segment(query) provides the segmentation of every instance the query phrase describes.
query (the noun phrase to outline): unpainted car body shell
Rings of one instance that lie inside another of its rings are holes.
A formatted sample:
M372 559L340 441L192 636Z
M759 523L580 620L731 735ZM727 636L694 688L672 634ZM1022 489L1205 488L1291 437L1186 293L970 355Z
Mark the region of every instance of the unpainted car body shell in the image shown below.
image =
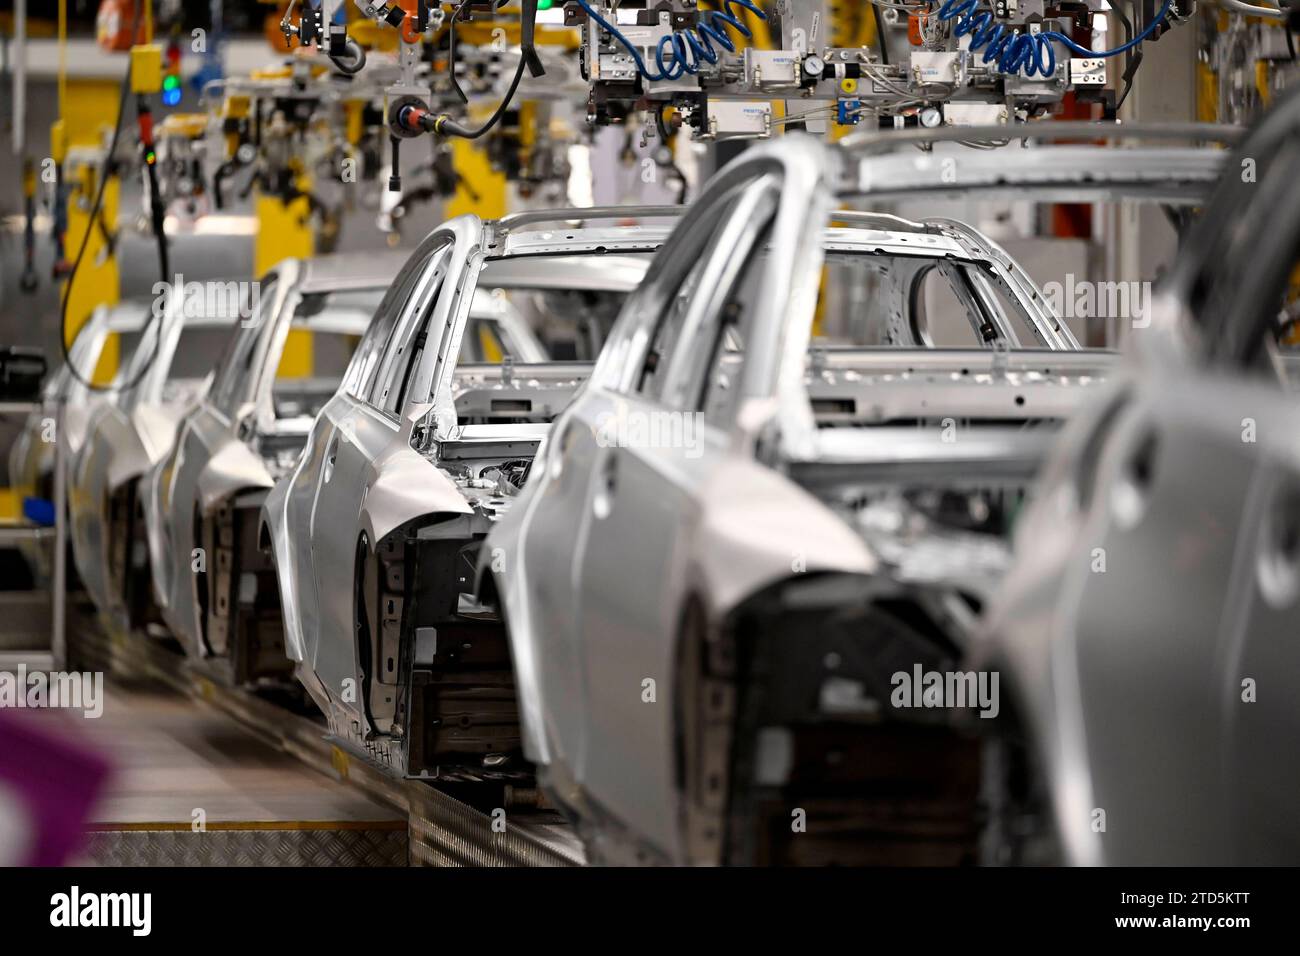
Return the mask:
M144 508L154 579L154 598L169 628L191 655L202 658L208 650L202 646L194 565L200 545L195 539L196 520L206 519L238 492L271 489L276 477L255 447L263 438L306 433L306 422L277 419L270 388L287 340L292 313L304 294L382 288L397 270L402 258L392 253L368 258L328 256L312 260L284 260L267 274L274 279L273 291L250 331L239 332L257 338L250 346L257 366L247 371L247 382L232 387L243 398L233 416L216 406L209 394L183 418L173 450L153 466L145 483ZM346 330L360 336L365 326L353 323ZM217 377L238 372L219 368Z
M480 594L494 594L508 630L517 680L526 755L537 764L550 793L611 851L606 858L686 862L674 729L678 640L691 607L702 608L711 634L748 599L799 575L855 578L869 594L880 576L879 558L844 517L790 477L793 468L844 463L881 469L924 468L992 475L1009 468L1027 482L1048 445L1005 428L952 446L917 441L915 427L865 437L817 427L808 391L821 374L808 353L823 256L828 249L927 254L916 225L858 213L867 229L823 230L822 222L852 217L832 211L833 183L841 176L835 157L810 140L791 137L778 145L756 147L715 177L698 204L735 202L719 212L692 210L657 257L643 285L625 308L589 382L555 423L517 505L499 520L479 554ZM718 249L688 298L683 326L690 329L695 305L742 268L730 261L767 242L772 268L764 269L740 369L730 376L735 408L725 425L701 423L698 449L626 447L598 438L604 423L631 415L643 420L674 407L676 370L667 355L657 355L656 376L668 361L662 406L638 394L654 318L668 309L676 286L657 291L661 276L687 275L697 256L687 230L694 230L703 249ZM934 417L927 375L953 395L944 408L986 403L990 419L1003 401L1009 418L1032 416L1040 392L1049 398L1050 418L1070 414L1087 386L1104 380L1107 361L1089 359L1068 376L1006 373L1006 352L939 355L928 370L926 349L908 350L904 365L881 375L879 417ZM1068 354L1079 346L1044 305L1042 294L1002 250L965 225L946 223L929 246L938 257L977 257L1039 326L1039 342ZM755 221L771 216L765 240L757 239ZM959 366L987 365L975 376Z
M113 593L108 578L110 544L107 533L108 498L128 483L146 474L171 448L179 422L210 381L196 382L178 395L164 396L170 367L185 328L220 327L232 325L234 319L185 316L180 296L173 297L146 326L130 363L119 375L127 387L118 402L98 404L91 416L85 441L70 469L69 489L70 533L78 572L98 607L107 614L121 609L121 595Z
M1258 162L1258 178L1224 176L1156 296L1149 327L1134 332L1123 373L1073 421L1044 468L1043 480L1016 536L1014 560L971 653L973 666L1000 670L1017 706L1017 739L1024 739L1046 802L1040 809L1057 860L1078 865L1294 865L1300 857L1300 834L1291 797L1300 787L1296 677L1300 672L1300 551L1295 530L1300 512L1300 409L1277 351L1279 302L1288 302L1300 229L1300 191L1293 171L1300 153L1300 91L1292 90L1247 135L1224 168Z
M1267 386L1168 368L1132 367L1071 423L1054 451L1015 538L1015 558L972 651L971 667L1002 672L1041 763L1064 861L1078 865L1203 865L1208 862L1293 863L1300 852L1300 830L1266 825L1291 816L1282 796L1300 786L1300 768L1290 743L1300 731L1296 709L1275 699L1245 705L1246 683L1294 671L1299 659L1287 642L1272 639L1295 628L1296 576L1281 554L1277 523L1294 503L1295 476L1300 473L1300 408L1280 403Z
M663 230L651 230L631 243L616 230L568 230L562 233L499 237L486 249L484 224L475 216L462 216L439 227L420 248L436 249L443 242L446 257L425 268L392 335L400 337L424 309L431 309L430 342L416 371L410 395L400 409L382 411L351 392L348 378L322 410L295 468L270 490L263 508L264 538L273 552L283 606L286 651L295 663L295 674L325 712L335 733L359 739L365 719L355 696L345 700L347 683L359 681L353 585L359 541L372 552L394 530L413 521L473 513L462 490L435 464L412 447L417 427L427 440L490 445L506 440L533 445L547 432L547 425L458 425L454 368L477 286L629 292L644 272L644 264L617 254L621 247L652 250L662 240ZM591 264L565 257L531 261L530 257L571 253L594 253Z
M10 452L10 486L17 488L34 489L53 469L53 443L42 438L46 430L46 421L56 418L59 404L63 405L62 441L69 461L74 460L85 440L90 420L96 407L103 401L116 402L120 394L111 381L105 390L92 390L72 375L66 366L59 366L42 391L41 407L28 417ZM92 375L110 334L139 332L149 315L150 305L147 300L133 299L113 306L101 306L93 312L69 348L69 358L84 377ZM130 354L119 357L130 362Z

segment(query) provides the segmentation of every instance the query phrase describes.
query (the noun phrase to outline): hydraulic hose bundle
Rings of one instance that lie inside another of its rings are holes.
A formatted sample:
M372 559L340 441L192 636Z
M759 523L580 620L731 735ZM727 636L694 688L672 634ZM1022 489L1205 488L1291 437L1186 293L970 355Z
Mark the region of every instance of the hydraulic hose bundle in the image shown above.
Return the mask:
M723 10L706 13L699 28L679 30L661 38L655 50L656 73L651 72L640 52L615 25L601 15L585 0L578 0L579 4L591 18L627 49L642 76L653 82L679 79L686 75L697 75L705 63L716 64L719 60L718 47L732 54L738 49L727 31L733 31L744 39L752 39L753 33L735 13L736 6L746 9L765 21L769 18L753 0L723 0Z
M1146 40L1164 21L1173 1L1166 0L1158 13L1143 31L1122 45L1111 50L1095 51L1082 46L1065 34L1053 30L1036 33L1021 33L997 23L991 10L979 10L981 0L944 0L936 14L941 22L956 21L953 34L959 38L969 35L971 54L984 50L981 60L984 64L994 63L999 71L1008 74L1040 75L1045 78L1054 76L1057 58L1052 43L1056 41L1080 57L1107 58L1122 54Z

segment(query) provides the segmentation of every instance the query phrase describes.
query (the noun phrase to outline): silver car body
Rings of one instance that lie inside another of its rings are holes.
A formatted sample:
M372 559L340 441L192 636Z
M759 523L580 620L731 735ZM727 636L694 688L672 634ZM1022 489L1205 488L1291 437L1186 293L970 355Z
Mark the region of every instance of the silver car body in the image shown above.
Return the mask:
M1226 161L1227 170L1259 165L1257 177L1226 175L1157 297L1150 327L1135 335L1123 373L1066 428L1016 536L1015 559L970 656L971 666L1000 671L1015 717L999 745L1031 770L1026 793L1004 778L990 792L1006 813L997 821L999 862L1050 861L1082 865L1294 865L1300 858L1300 833L1292 798L1300 787L1297 626L1300 622L1300 411L1272 337L1282 301L1294 317L1293 273L1300 211L1295 165L1300 154L1300 95L1292 90Z
M204 399L182 421L177 442L141 482L155 601L171 632L191 656L229 658L231 681L246 682L275 675L285 663L274 602L258 592L266 585L256 550L257 517L266 492L294 465L311 429L313 416L276 408L272 388L298 305L305 297L331 293L375 293L376 303L406 257L390 253L371 257L331 256L305 261L285 260L260 281L262 289L275 291L262 299L262 314L252 317L233 339L227 357ZM503 298L478 289L471 307L469 331L489 333L513 361L528 364L546 361L546 352L518 311ZM302 329L361 337L372 317L353 307L327 309L299 325ZM257 627L255 647L232 645L232 634L247 644L242 627ZM314 378L308 383L313 392L336 389L338 380ZM482 374L500 391L499 376L485 370Z
M40 407L29 416L10 450L9 467L9 485L34 495L50 477L53 467L53 442L43 436L52 433L47 423L55 420L60 403L64 406L63 435L65 453L70 461L75 458L85 438L87 426L96 406L102 401L115 402L119 395L110 387L106 390L92 390L62 365L49 377L42 390ZM93 372L112 333L139 332L150 313L148 300L129 300L112 306L102 306L94 310L69 347L69 358L79 372L88 378ZM119 362L130 363L130 354L119 355Z
M403 260L398 254L388 253L368 257L331 256L310 260L285 259L262 277L259 310L235 334L212 387L181 422L175 446L151 468L142 489L155 600L171 632L194 658L226 653L228 637L222 626L231 618L226 596L239 584L238 549L233 541L198 540L195 535L237 496L249 499L255 536L259 491L266 491L291 466L306 439L313 416L276 407L272 390L296 311L304 297L320 293L375 293L376 303ZM305 330L361 337L371 316L354 305L328 308L297 326ZM311 379L303 386L329 395L338 381ZM215 613L200 620L200 589L204 604ZM225 513L223 526L235 520ZM237 534L240 528L228 527L228 534Z
M855 217L863 228L822 235L822 221L853 218L832 210L837 191L870 194L871 166L855 166L810 140L791 138L754 149L718 174L670 240L620 318L589 380L543 444L525 491L479 552L480 603L498 605L506 622L517 680L524 749L554 801L575 815L591 856L612 861L720 862L727 839L729 734L737 703L750 689L730 674L737 658L724 639L744 616L771 617L770 594L827 614L810 616L775 652L788 672L807 677L803 698L872 714L872 693L882 690L856 670L819 675L819 661L863 664L859 624L836 643L836 607L868 615L871 596L913 600L930 620L964 636L974 621L962 595L988 599L1004 571L1008 550L987 535L944 534L889 497L892 486L1021 491L1034 476L1059 423L1109 374L1111 356L1077 352L1050 316L1036 344L1065 351L1009 351L1009 333L989 351L935 352L901 337L897 351L810 349L821 262L837 242L865 253L929 254L917 238L936 233L941 256L971 257L981 238L963 226L893 223L868 213ZM725 297L766 241L772 265L740 296L743 357L725 354ZM753 775L781 779L793 760L787 738L759 735ZM645 424L702 414L694 440L647 441ZM660 346L658 318L675 307L680 332ZM1076 180L1078 167L1062 162L1040 185ZM1013 293L1040 298L1031 282L1004 281ZM1194 181L1212 182L1215 167L1200 162ZM941 242L957 233L972 246L952 250ZM922 156L931 179L940 181L940 163ZM790 830L788 806L771 830ZM1014 192L1004 167L993 178Z
M170 451L179 421L206 388L211 378L175 378L170 374L184 330L231 327L233 318L187 315L183 298L175 295L146 324L129 362L118 373L119 401L99 404L91 413L84 442L70 466L69 481L70 536L78 572L100 611L108 615L125 609L120 585L125 582L111 580L126 573L129 541L112 532L110 508L121 507L129 512L115 517L124 527L135 520L135 503L121 494Z
M447 222L424 240L394 281L337 392L315 420L302 459L269 493L265 506L265 546L272 550L282 599L286 649L298 677L328 717L332 732L345 744L398 771L431 775L437 768L412 759L413 744L401 727L410 721L399 682L416 651L402 606L405 545L414 537L476 540L509 504L508 473L518 482L553 416L591 368L573 364L456 366L476 288L582 289L623 295L638 285L647 264L632 254L655 250L666 233L660 228L509 231L509 221L485 224L471 215ZM371 610L359 597L360 588L383 606ZM449 566L438 578L441 587L454 584ZM417 654L434 654L432 633ZM458 403L474 408L473 420L459 413ZM369 629L362 648L361 623ZM437 647L453 650L444 637Z

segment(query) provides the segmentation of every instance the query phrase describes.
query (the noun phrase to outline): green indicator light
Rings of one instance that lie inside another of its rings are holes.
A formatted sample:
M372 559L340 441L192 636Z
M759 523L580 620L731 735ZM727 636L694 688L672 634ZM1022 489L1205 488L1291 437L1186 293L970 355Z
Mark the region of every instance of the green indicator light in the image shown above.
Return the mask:
M182 96L181 82L179 76L173 74L169 74L164 77L162 92L162 100L165 106L175 106L180 103Z

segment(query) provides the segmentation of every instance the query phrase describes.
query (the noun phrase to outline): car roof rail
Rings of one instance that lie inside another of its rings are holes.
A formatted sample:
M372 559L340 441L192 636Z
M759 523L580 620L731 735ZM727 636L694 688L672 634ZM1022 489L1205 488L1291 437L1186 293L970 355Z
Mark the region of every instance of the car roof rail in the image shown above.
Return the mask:
M508 215L485 223L497 235L507 234L521 227L547 223L559 223L577 220L609 220L627 218L676 218L684 214L689 207L682 205L614 205L610 206L577 207L530 210Z
M1015 140L1052 140L1065 139L1091 141L1116 139L1137 140L1204 141L1232 145L1245 135L1246 127L1226 124L1204 123L1140 123L1064 121L1036 121L982 126L942 126L935 128L864 130L850 134L836 143L835 148L850 152L872 153L885 152L908 145L922 146L943 142L997 142Z
M486 223L496 236L506 235L522 226L564 222L580 219L603 219L669 217L681 217L690 207L686 205L621 205L623 206L582 207L526 211L509 215ZM840 223L853 227L877 228L888 231L905 232L937 232L937 227L928 223L911 220L891 214L859 210L833 210L828 219L828 223Z
M832 210L828 217L828 223L832 225L838 223L857 228L871 228L892 232L925 233L936 234L942 231L938 225L924 220L918 221L887 213L847 209Z

